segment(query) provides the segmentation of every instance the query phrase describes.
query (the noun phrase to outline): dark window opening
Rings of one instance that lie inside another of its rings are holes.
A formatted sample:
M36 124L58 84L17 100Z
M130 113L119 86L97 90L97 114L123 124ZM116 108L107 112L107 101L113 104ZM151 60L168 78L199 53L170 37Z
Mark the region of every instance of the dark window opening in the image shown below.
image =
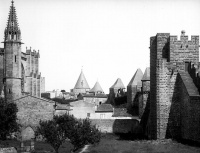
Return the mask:
M16 62L16 54L15 56L15 64Z
M87 117L90 117L90 113L87 113Z
M11 94L11 89L8 89L8 93Z

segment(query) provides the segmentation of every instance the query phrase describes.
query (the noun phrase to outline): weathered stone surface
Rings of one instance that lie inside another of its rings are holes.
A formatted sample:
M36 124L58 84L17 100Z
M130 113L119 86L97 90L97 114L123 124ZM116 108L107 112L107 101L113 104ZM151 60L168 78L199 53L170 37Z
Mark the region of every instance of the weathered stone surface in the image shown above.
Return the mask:
M176 36L170 36L170 34L159 33L154 37L150 38L150 80L150 120L149 124L150 126L150 130L149 136L154 139L163 139L167 137L176 138L181 138L188 139L196 141L200 141L200 129L199 131L200 124L199 120L200 112L200 98L199 94L200 84L199 85L200 80L196 74L196 70L195 68L199 67L199 36L192 36L191 41L182 33L180 41L179 39L178 41ZM189 67L187 63L191 62ZM195 65L191 66L191 63Z
M17 105L18 109L18 111L17 115L19 120L19 123L23 125L23 127L27 127L29 126L33 128L38 125L39 121L42 120L48 120L53 118L54 112L54 102L49 100L43 99L37 97L29 96L31 95L20 98L14 101Z

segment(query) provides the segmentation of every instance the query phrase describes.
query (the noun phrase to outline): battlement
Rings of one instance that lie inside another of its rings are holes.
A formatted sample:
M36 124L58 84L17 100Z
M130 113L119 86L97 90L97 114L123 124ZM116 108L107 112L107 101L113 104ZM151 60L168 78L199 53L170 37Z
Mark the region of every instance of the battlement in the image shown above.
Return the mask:
M182 44L183 42L191 45L199 45L199 36L195 35L192 35L190 40L189 40L187 35L185 35L185 31L183 30L181 33L180 39L178 39L178 36L170 36L169 40L171 44L172 43Z
M36 58L40 58L40 54L38 49L38 53L34 48L32 52L32 48L30 46L30 50L29 48L28 50L26 46L26 52L27 55L31 55L35 57Z

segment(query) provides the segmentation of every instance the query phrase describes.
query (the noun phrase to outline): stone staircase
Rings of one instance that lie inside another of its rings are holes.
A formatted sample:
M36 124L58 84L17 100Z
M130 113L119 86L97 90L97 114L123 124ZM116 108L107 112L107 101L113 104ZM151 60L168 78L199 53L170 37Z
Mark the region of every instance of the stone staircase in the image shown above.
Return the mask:
M189 96L195 96L199 95L199 93L198 89L195 85L192 78L191 77L188 72L180 71L179 73L186 88L188 92Z

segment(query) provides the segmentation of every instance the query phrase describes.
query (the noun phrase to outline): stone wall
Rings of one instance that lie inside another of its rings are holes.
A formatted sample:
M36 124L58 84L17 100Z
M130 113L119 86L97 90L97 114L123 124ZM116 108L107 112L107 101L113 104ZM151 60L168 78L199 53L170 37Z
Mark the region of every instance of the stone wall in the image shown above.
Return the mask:
M31 96L26 96L14 101L17 104L18 110L17 116L19 120L19 123L24 127L31 126L29 127L34 127L38 125L40 120L48 120L53 118L54 112L54 106L53 108L54 102L52 101L50 101L38 98Z
M184 32L182 32L181 39L178 41L176 36L170 36L169 33L159 33L154 37L150 37L150 81L150 137L153 139L163 139L167 137L176 138L184 138L192 140L199 141L199 123L197 120L199 120L199 94L198 90L193 83L198 84L197 77L192 77L192 80L190 76L195 75L195 70L192 74L184 73L183 71L188 71L185 62L190 62L194 64L193 68L198 67L199 55L199 36L192 36L190 42ZM192 132L187 132L192 130Z
M98 119L91 119L92 124L95 125L96 125L101 132L106 133L126 133L133 132L131 133L137 132L139 125L139 121L135 119L100 119L102 120Z
M0 94L1 94L3 87L3 54L0 53ZM0 51L1 53L1 49L0 47Z

